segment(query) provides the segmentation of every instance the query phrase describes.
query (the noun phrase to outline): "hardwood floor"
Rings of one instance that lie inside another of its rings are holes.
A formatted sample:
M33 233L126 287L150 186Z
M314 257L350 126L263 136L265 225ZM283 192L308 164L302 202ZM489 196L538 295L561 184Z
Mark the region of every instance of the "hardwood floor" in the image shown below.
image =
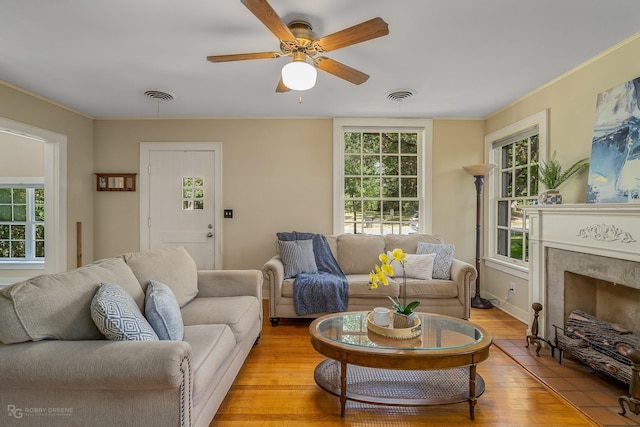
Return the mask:
M321 389L314 383L313 374L316 365L324 359L311 346L308 332L309 320L294 320L282 319L278 327L272 327L266 318L260 342L252 351L210 426L225 427L252 426L293 426L316 427L339 426L416 426L434 425L515 426L543 425L552 426L590 426L595 425L575 409L548 389L497 347L492 345L490 358L478 366L478 371L485 379L486 391L478 400L475 410L475 421L469 419L468 403L426 407L404 407L382 406L348 402L346 417L341 419L339 399ZM495 308L490 310L472 309L471 321L489 330L495 339L515 339L524 337L527 326Z

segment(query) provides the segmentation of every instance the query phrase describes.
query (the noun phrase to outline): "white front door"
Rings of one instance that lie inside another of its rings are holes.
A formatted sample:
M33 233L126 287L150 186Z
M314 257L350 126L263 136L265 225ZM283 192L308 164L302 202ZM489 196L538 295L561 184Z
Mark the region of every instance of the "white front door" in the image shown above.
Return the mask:
M143 227L147 228L146 238L147 244L143 246L143 237L145 233L141 233L141 249L155 249L173 246L183 246L195 260L199 270L216 269L216 253L219 227L217 223L216 213L219 209L216 194L218 175L216 156L220 154L210 149L178 149L171 147L155 147L145 151L146 167L142 165L143 156L141 154L141 231ZM147 200L143 201L142 191L148 193ZM145 213L144 205L149 206ZM147 179L143 182L145 175Z

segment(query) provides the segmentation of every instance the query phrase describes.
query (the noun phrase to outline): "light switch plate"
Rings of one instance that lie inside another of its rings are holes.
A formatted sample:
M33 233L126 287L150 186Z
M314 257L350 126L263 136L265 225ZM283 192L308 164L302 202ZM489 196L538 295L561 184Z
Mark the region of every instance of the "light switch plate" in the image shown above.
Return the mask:
M224 209L224 218L233 218L233 210L231 209Z

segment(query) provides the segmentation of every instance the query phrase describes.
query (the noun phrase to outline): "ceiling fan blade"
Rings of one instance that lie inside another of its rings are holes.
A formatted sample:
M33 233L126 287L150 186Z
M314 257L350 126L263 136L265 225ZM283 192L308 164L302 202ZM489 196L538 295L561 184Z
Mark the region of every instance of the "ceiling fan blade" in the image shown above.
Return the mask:
M246 6L279 40L294 42L296 40L294 35L266 0L241 0L242 4Z
M281 76L276 89L277 94L278 93L282 93L290 91L290 90L284 83L282 78Z
M322 70L357 85L359 85L367 81L369 77L369 75L336 61L326 57L318 57L316 61L317 66Z
M334 50L380 37L389 34L388 25L382 18L378 17L356 25L321 38L317 42L325 52Z
M246 60L259 59L271 59L280 57L283 54L276 52L260 52L258 53L230 54L224 55L219 55L207 56L207 60L214 63Z

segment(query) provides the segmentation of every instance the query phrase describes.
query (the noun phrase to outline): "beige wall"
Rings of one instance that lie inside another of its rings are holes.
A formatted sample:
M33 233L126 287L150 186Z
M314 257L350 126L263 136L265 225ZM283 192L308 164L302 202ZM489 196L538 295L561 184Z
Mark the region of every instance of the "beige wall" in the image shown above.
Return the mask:
M463 166L482 163L483 156L484 120L434 120L433 155L433 202L433 232L442 235L446 242L455 244L455 257L475 265L475 227L476 205L476 191L473 177L463 170Z
M223 269L260 268L275 251L275 232L293 230L326 233L332 233L332 121L327 119L200 119L196 120L99 120L95 122L95 169L104 172L138 172L140 142L184 142L205 141L222 143L223 161L223 208L234 209L234 218L223 220ZM139 248L138 193L101 193L96 195L96 236L95 249L96 257L104 257Z
M94 227L93 212L93 184L92 177L94 172L93 161L93 120L82 115L51 103L7 85L0 84L0 117L50 131L67 136L67 266L71 268L76 266L76 222L83 222L83 252L84 260L91 261L93 257L93 231Z
M0 151L3 153L0 156L0 176L5 177L40 177L44 179L44 146L42 142L16 135L0 132Z
M557 152L557 157L563 164L570 164L584 157L590 157L592 135L595 117L596 95L601 92L640 76L640 32L633 37L607 51L575 70L550 83L512 105L494 114L486 120L486 134L490 133L544 110L549 110L549 153ZM508 309L528 322L529 318L528 295L528 281L519 279L496 270L485 268L482 290L502 299L510 281L515 281L518 285L517 294L511 297ZM560 188L565 203L584 203L586 199L587 174L583 174Z

